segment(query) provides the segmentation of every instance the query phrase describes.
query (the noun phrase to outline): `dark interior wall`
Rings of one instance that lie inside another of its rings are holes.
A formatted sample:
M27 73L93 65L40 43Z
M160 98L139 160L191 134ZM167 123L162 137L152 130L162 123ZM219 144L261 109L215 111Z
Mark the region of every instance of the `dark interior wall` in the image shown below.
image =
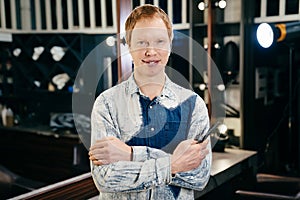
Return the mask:
M179 31L175 31L174 34L174 39L172 45L172 51L167 66L171 67L174 71L173 72L167 69L166 70L167 73L171 80L184 87L190 88L189 87L189 86L185 84L177 77L171 75L175 75L174 72L179 73L182 77L182 78L186 80L185 83L189 83L189 54L188 50L189 48L188 38L189 32L188 30L181 30ZM170 71L169 75L168 71Z
M296 131L295 143L296 143L295 146L296 147L295 152L297 152L298 158L300 157L300 125L299 127L300 123L300 85L299 87L300 83L299 82L300 78L299 78L296 87L296 93L297 91L296 100L297 104L296 108L297 112L296 113L296 117L295 124L299 124L295 126ZM297 75L299 77L300 77L300 64L298 64ZM300 159L298 159L297 166L298 171L300 171Z
M40 183L31 188L36 188L67 179L89 171L89 164L86 146L87 142L76 134L85 132L88 128L83 130L66 127L53 129L49 126L52 113L71 113L74 93L74 82L82 63L94 48L102 43L109 35L69 34L13 34L13 42L0 42L0 104L5 105L13 110L15 122L13 127L2 126L2 120L0 120L0 131L1 135L0 144L0 175L3 175L3 168L7 174L14 173L10 182L0 183L0 199L15 196L29 191L28 187L32 183ZM84 80L84 84L80 91L80 101L85 102L89 99L91 105L79 105L84 109L86 116L90 115L91 106L97 94L104 90L102 79L98 80L98 76L103 67L103 57L108 56L114 58L116 53L114 47L108 47L104 42L105 53L93 56L97 63L91 71L85 70L84 72L91 75L91 80ZM61 90L56 87L52 80L53 76L66 72L71 78ZM61 46L67 49L66 53L60 61L53 60L51 50L52 46ZM33 47L42 46L46 48L37 61L32 60ZM112 62L112 73L115 78L113 82L115 83L117 78L116 67L116 62ZM20 48L22 52L18 57L12 53L16 48ZM2 185L11 187L3 195ZM53 85L54 90L49 90L49 84ZM68 123L70 119L68 117L64 120ZM90 90L97 87L97 92ZM40 85L36 85L35 81L39 81ZM97 86L90 87L91 83ZM19 181L24 185L18 185Z
M256 31L258 24L251 22L252 16L255 16L255 12L250 9L257 6L253 1L244 1L245 25L244 33L245 37L244 44L245 44L244 55L243 98L243 128L244 132L243 144L245 149L257 150L260 156L261 170L278 173L293 173L299 160L299 153L296 152L300 145L294 140L299 137L297 132L299 123L292 123L292 134L289 133L288 123L289 111L289 90L288 86L289 78L289 44L283 42L273 44L270 48L266 49L260 47L256 39ZM292 113L293 122L298 114L296 110L299 101L296 101L295 91L298 87L299 75L296 73L299 68L299 39L292 42L295 49L295 55L293 61L293 89L292 94L293 98L292 105L293 115ZM257 70L264 70L267 82L267 93L265 98L256 98L255 93L257 89L257 79L255 75Z
M68 34L15 34L13 37L13 42L5 45L1 50L1 56L3 64L0 73L4 81L0 84L1 88L0 103L13 109L14 112L22 118L26 118L35 123L49 124L50 112L72 112L72 97L74 82L81 64L89 53L98 45L104 41L109 35ZM51 78L62 73L67 73L70 79L62 89L58 89ZM64 56L59 62L52 59L51 49L54 45L66 48L66 52ZM33 49L39 46L46 48L37 61L32 60ZM104 55L100 55L96 58L100 64L96 66L102 68L103 56L116 57L113 48ZM21 54L15 57L12 52L17 48L21 48ZM112 67L114 77L117 77L116 66L116 62L113 62ZM97 94L104 90L100 79L99 83L92 83L99 84ZM86 90L84 95L88 98L94 99L96 96L90 97L89 93L95 92ZM7 83L6 78L12 78L12 83ZM54 87L54 91L49 90L50 83ZM10 68L6 69L6 63L12 64ZM86 84L95 80L85 80ZM40 85L36 85L37 80Z
M297 167L299 160L299 156L286 156L289 155L298 155L299 144L296 142L299 135L298 129L299 123L295 122L295 118L298 114L296 109L299 105L299 101L296 100L296 92L298 87L299 75L297 72L299 68L299 56L300 51L298 47L300 39L296 39L293 43L276 43L267 49L260 47L255 37L255 31L258 25L252 25L252 44L245 50L246 54L250 54L254 55L246 59L244 81L245 85L244 92L244 133L245 137L243 146L247 149L258 150L261 156L261 162L263 169L268 172L281 173L292 172L289 170L293 170ZM289 110L289 98L290 93L289 86L289 48L291 44L295 50L294 53L292 75L292 115L293 122L292 125L292 133L289 132L289 124L288 119L290 115ZM257 89L257 77L255 76L256 70L264 69L267 82L267 93L265 98L255 98L255 92Z

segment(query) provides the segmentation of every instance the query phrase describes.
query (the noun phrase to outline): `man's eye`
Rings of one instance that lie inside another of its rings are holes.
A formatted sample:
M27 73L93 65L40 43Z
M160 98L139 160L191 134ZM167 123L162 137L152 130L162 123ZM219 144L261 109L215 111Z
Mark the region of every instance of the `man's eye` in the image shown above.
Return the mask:
M146 42L144 41L138 41L137 44L139 46L145 46L146 44Z
M165 45L166 41L161 39L156 41L156 45L163 46L161 45Z

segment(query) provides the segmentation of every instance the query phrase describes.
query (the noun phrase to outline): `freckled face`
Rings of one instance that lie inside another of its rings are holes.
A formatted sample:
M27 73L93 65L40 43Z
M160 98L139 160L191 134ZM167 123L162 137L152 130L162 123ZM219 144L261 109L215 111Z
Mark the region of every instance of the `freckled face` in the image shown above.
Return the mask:
M171 42L169 38L167 29L162 19L156 17L152 17L154 18L144 19L137 22L132 32L131 39L130 48L130 52L133 59L134 65L135 73L139 73L140 75L153 77L153 76L160 75L164 74L164 70L169 58Z

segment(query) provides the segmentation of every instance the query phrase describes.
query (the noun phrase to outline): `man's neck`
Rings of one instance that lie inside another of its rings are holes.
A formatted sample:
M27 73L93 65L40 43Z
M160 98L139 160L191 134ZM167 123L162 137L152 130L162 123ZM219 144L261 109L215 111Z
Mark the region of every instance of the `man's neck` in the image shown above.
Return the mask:
M139 88L143 94L147 96L152 100L156 97L160 95L164 87L165 81L165 74L161 74L163 75L155 76L157 77L142 78L138 76L136 77L135 75L135 80Z

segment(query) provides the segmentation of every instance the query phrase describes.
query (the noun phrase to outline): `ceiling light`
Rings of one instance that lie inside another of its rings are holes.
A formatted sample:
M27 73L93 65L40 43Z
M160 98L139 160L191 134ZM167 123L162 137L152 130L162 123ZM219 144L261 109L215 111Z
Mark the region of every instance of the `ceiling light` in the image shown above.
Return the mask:
M221 0L215 3L215 5L221 9L224 9L226 7L227 3L225 0Z
M110 36L106 38L106 44L111 47L115 45L116 39L112 36Z
M198 5L198 9L202 11L205 10L205 9L207 6L202 0Z

